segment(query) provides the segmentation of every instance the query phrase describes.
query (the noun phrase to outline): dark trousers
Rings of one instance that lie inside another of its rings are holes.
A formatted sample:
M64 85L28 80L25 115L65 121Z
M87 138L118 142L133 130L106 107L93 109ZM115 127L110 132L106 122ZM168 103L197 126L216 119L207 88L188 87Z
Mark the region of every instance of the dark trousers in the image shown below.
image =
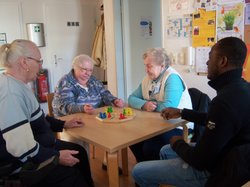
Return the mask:
M81 161L72 167L67 166L57 165L46 177L43 181L38 184L34 185L37 187L45 187L49 186L58 187L92 187L94 186L91 174L89 162L86 150L81 146L77 144L69 142L58 140L57 140L55 148L57 149L55 150L62 150L66 149L71 150L76 150L80 152L75 156Z
M139 162L150 160L158 160L160 159L159 154L160 150L164 145L169 144L169 141L171 137L177 135L177 136L181 136L183 135L183 131L181 129L177 129L177 128L163 134L156 136L152 138L130 146L130 148L134 155L138 163Z

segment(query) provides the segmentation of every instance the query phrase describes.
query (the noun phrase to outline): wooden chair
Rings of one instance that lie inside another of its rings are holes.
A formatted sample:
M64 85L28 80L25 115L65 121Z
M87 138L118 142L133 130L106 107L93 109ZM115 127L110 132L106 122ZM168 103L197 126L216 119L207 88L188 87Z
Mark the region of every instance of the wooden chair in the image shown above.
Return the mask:
M47 96L48 110L48 115L52 117L54 117L52 105L53 97L54 97L54 93L48 93Z
M52 117L54 117L52 103L54 95L54 93L48 93L46 97L47 98L48 108L48 115ZM56 138L59 139L60 139L60 133L58 132L56 133L55 134Z
M54 117L52 103L54 95L54 93L48 93L47 96L48 110L48 115L52 117ZM92 145L92 158L95 158L95 147L96 146ZM60 133L56 133L56 136L59 140L60 138Z

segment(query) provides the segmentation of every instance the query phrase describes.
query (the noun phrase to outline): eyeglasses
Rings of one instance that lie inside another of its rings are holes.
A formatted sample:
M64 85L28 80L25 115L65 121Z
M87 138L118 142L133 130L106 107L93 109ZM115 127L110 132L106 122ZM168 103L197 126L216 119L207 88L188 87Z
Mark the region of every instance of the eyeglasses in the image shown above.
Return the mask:
M30 57L25 57L27 58L35 61L40 65L44 64L43 63L43 59L38 60L34 58Z
M78 68L79 68L81 72L87 72L92 73L93 71L93 69L89 69L78 66Z

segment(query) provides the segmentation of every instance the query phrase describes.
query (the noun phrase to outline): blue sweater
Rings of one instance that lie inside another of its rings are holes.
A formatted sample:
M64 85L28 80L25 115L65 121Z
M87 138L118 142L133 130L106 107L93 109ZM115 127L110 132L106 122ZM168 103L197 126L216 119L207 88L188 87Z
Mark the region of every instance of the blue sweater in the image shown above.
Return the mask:
M72 71L62 77L58 84L57 88L56 86L53 102L52 104L53 108L53 112L55 116L63 116L69 114L77 113L79 112L83 112L83 106L86 104L91 104L94 108L98 108L107 105L112 105L114 100L118 98L114 96L110 93L110 91L105 88L101 81L97 80L94 76L91 76L87 83L87 86L88 90L87 90L80 86L76 79L74 78L73 73Z
M163 109L167 107L176 107L178 106L183 92L185 88L181 79L177 74L171 74L166 81L164 87L165 85L165 91L164 98L165 98L163 102L154 100L156 103L157 101L157 106L156 111L159 112ZM138 109L142 109L143 105L148 101L144 99L142 93L142 88L141 83L138 88L129 96L128 101L129 105L134 108Z

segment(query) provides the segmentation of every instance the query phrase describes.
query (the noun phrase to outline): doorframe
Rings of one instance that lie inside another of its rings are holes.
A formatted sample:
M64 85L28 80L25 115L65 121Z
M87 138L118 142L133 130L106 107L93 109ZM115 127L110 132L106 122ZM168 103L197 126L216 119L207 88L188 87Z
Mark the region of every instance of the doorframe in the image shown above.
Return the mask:
M127 96L125 96L125 86L124 80L125 82L124 71L124 57L123 44L122 23L121 4L121 0L105 0L103 1L104 9L105 34L106 43L107 63L107 76L108 88L111 92L114 95L125 100L126 102Z

